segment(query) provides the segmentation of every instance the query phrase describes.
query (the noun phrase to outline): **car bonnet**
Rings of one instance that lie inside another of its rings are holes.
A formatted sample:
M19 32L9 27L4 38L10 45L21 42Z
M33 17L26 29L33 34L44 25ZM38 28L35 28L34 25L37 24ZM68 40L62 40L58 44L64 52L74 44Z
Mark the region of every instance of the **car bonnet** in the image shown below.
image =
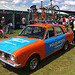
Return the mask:
M7 39L2 41L0 41L0 50L4 51L11 54L18 49L25 46L35 42L38 40L34 40L25 38L18 37L14 37L14 38Z

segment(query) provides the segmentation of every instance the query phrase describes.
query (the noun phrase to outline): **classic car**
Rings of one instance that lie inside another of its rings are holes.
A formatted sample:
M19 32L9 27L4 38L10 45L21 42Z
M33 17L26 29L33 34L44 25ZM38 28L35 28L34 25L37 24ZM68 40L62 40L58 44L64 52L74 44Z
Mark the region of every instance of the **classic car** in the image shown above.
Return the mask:
M33 25L28 25L20 32L18 36L14 37L1 40L0 41L0 62L3 63L4 63L16 68L20 68L25 67L25 69L30 71L30 70L32 71L36 69L38 65L39 61L40 61L52 54L62 49L64 50L68 50L68 47L71 42L72 42L73 38L73 32L67 32L64 26L63 25L59 25L45 24L31 24Z

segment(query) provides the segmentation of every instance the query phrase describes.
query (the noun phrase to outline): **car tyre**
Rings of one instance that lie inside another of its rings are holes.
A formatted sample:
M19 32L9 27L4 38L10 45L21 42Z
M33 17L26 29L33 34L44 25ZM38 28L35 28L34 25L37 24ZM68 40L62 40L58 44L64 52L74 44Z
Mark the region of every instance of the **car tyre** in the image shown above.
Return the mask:
M65 42L63 49L63 50L67 51L69 46L68 40L67 42Z
M37 68L39 61L39 57L36 55L32 55L28 60L25 67L26 71L33 71Z

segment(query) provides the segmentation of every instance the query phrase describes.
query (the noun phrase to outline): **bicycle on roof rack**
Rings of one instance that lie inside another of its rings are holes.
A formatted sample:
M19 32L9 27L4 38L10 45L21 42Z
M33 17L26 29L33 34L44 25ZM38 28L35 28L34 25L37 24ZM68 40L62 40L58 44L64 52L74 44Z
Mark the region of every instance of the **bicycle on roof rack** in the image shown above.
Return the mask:
M59 21L59 19L58 19L60 16L60 9L58 5L53 5L52 2L52 0L50 0L51 2L51 4L49 6L45 7L43 5L43 1L41 1L41 5L39 9L36 8L36 5L33 5L29 8L31 9L28 9L30 15L29 18L30 23L32 20L32 24L35 23L50 23L54 22L58 23ZM41 15L39 17L39 12ZM40 12L41 10L41 14ZM50 13L51 13L51 14L50 15Z
M48 7L47 9L49 14L50 11L52 13L48 15L49 17L49 19L53 19L54 21L54 22L58 23L60 21L58 20L60 17L60 9L58 5L54 5L52 4L52 0L50 0L51 2L51 3Z

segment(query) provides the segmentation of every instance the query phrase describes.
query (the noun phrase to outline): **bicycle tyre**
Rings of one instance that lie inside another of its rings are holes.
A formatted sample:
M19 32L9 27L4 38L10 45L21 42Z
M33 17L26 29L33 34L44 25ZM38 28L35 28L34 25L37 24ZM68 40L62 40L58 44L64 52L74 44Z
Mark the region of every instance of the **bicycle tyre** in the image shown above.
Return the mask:
M5 37L4 32L3 30L0 30L0 38L4 38Z
M54 5L53 8L54 12L53 17L54 15L54 21L55 23L59 23L60 15L60 9L58 5Z
M54 11L54 15L55 13L59 13L57 14L60 15L60 9L58 5L54 5L53 7Z

